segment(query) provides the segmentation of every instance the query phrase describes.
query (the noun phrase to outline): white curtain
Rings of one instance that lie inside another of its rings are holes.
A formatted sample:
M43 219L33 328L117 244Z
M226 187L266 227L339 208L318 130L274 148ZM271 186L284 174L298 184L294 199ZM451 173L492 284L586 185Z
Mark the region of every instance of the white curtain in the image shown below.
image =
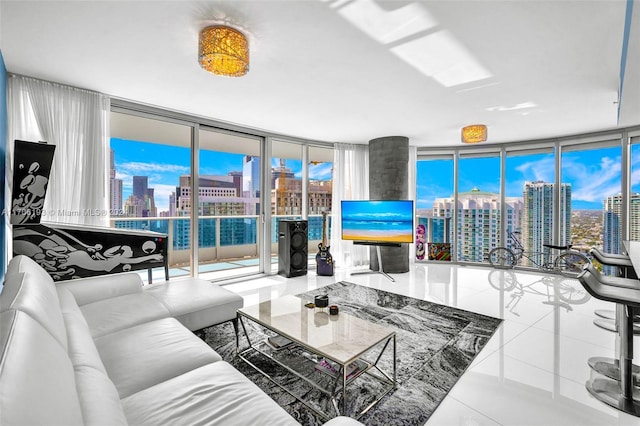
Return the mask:
M13 144L15 139L30 141L45 141L56 146L44 208L47 215L42 217L42 221L108 226L109 191L108 165L110 101L108 97L97 93L26 77L12 75L8 80L8 122L9 134L7 150L7 180L11 182L13 162Z
M331 250L337 267L351 267L369 264L369 246L355 245L350 241L342 241L341 236L341 200L362 199L369 199L369 152L368 145L336 143L334 149L334 169L333 178L332 201Z

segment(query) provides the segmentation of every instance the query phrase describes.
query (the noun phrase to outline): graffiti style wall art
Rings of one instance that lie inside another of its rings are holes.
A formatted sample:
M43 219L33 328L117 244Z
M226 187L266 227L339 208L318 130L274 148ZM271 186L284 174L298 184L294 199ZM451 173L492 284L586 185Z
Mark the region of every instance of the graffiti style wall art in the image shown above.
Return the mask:
M13 183L10 223L14 225L27 224L36 224L40 222L55 149L54 145L15 140L14 150Z
M428 243L428 259L430 260L451 261L451 247L450 243Z
M167 236L161 233L93 227L63 224L34 225L14 226L13 245L14 255L25 255L36 261L57 281L160 267L164 267L167 275L168 264L167 253Z

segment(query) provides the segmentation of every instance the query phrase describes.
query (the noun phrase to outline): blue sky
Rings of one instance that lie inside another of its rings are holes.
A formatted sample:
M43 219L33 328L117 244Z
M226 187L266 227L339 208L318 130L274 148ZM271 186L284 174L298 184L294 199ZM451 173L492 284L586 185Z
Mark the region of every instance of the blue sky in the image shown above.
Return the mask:
M181 174L188 174L190 169L190 148L117 139L113 138L110 143L115 155L117 177L123 179L123 200L131 194L133 175L149 176L149 187L155 188L156 201L159 211L167 210L169 193L174 192ZM601 209L603 201L606 197L620 192L621 152L618 147L568 152L563 155L562 181L572 184L572 208L577 209ZM539 180L554 182L554 161L551 153L507 157L507 177L506 196L522 197L523 182ZM417 209L431 209L435 198L448 197L453 193L453 177L452 160L419 161L418 168ZM469 191L475 187L484 192L499 192L499 161L497 157L464 159L460 161L459 191ZM200 174L225 175L230 171L241 171L243 155L208 151L200 151ZM640 192L640 147L632 145L632 192ZM331 176L331 162L309 166L310 178L328 180ZM301 175L301 161L288 159L285 164L299 179ZM272 167L279 167L279 159L273 158Z
M572 209L602 209L603 201L607 196L621 193L621 149L619 147L567 152L562 156L562 181L572 185ZM555 182L553 154L533 154L507 157L506 173L507 179L506 196L521 197L524 182L540 180L550 182ZM420 161L418 167L417 209L431 209L435 198L450 197L453 192L453 162L444 160ZM460 163L459 180L459 191L469 191L476 186L481 191L499 193L500 185L499 157L462 159ZM632 152L632 192L640 192L640 148L634 145Z
M123 203L132 191L132 176L148 176L149 187L154 189L155 200L159 212L167 210L169 197L179 183L179 176L190 173L190 148L160 144L156 144L111 138L111 147L114 151L115 157L116 177L123 180ZM242 171L244 155L202 150L200 154L200 175L226 175L231 171ZM331 178L331 171L332 165L327 163L309 165L309 178L326 180ZM300 160L286 160L286 165L299 179L302 169ZM272 167L280 167L279 159L273 158Z

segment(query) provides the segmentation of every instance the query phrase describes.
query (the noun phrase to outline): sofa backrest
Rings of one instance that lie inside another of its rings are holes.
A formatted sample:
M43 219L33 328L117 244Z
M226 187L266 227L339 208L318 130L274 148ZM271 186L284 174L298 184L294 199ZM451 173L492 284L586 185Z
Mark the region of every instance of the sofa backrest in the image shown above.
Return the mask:
M68 343L65 325L55 285L48 275L33 261L21 259L11 261L0 298L0 419L2 424L83 424L83 419L75 381L74 367L68 355Z
M8 264L5 278L17 273L24 272L32 272L37 278L43 282L53 284L53 280L49 274L35 261L29 257L24 255L19 255L12 258Z
M10 308L0 313L0 418L2 425L79 425L84 423L75 381L74 369L66 350L54 336L37 320L24 311Z
M98 353L85 320L72 294L65 288L58 288L44 270L29 258L19 256L11 260L0 297L0 425L14 425L56 424L63 425L126 425L126 421L115 386L109 379Z
M57 340L66 351L67 347L67 335L55 285L52 280L43 280L41 275L27 267L28 272L14 272L6 275L3 290L0 296L0 312L14 309L24 312L37 321Z

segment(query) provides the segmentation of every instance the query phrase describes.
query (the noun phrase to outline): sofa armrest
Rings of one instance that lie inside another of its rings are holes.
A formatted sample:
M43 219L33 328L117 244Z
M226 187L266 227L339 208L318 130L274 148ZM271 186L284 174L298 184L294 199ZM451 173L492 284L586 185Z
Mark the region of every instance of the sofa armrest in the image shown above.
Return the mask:
M62 286L68 289L74 296L78 305L80 306L102 300L129 294L139 293L142 292L142 281L140 277L137 273L122 273L77 279L55 283L58 286Z

